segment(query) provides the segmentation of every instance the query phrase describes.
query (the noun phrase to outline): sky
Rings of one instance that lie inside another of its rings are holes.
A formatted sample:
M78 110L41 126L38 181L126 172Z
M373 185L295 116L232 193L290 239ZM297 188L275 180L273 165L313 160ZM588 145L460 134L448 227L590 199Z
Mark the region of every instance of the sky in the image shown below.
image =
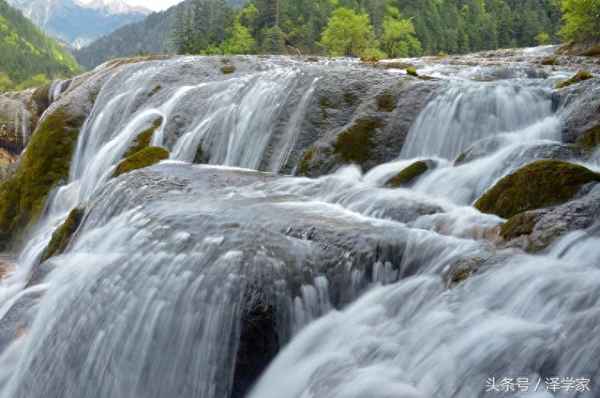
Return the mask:
M166 9L182 1L183 0L125 0L125 2L131 5L141 6L154 10L152 11L157 11Z

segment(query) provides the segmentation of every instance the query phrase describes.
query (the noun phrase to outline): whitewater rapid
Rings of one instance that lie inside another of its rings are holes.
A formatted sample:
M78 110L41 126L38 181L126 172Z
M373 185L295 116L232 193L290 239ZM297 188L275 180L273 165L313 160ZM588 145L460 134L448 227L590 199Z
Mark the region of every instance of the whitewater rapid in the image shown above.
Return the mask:
M594 379L600 372L597 364L600 284L598 239L581 231L569 234L543 254L531 256L514 249L499 250L483 237L504 221L496 216L481 214L471 204L501 177L532 161L545 157L559 146L561 122L553 105L551 81L519 78L484 83L447 78L415 121L397 158L366 171L352 164L320 178L286 176L307 139L304 128L318 87L329 72L326 66L303 67L291 61L231 77L193 81L185 77L162 87L155 82L171 68L196 60L185 58L141 67L114 76L104 85L80 134L67 183L51 194L45 215L18 259L18 271L2 284L0 316L13 312L16 303L24 302L25 333L5 347L0 359L1 398L126 398L195 397L306 398L487 397L486 383L491 378L520 377L535 381L557 376ZM22 290L56 228L76 206L87 209L84 219L66 253L48 261L49 272L41 284ZM132 141L159 119L151 144L169 149L171 158L154 167L115 179L111 176ZM385 182L418 159L435 165L411 188L389 189ZM483 271L449 289L454 264L475 259L485 264ZM200 148L208 165L191 165ZM464 153L473 158L462 164L456 158ZM552 397L542 389L530 397ZM64 96L58 84L52 96Z

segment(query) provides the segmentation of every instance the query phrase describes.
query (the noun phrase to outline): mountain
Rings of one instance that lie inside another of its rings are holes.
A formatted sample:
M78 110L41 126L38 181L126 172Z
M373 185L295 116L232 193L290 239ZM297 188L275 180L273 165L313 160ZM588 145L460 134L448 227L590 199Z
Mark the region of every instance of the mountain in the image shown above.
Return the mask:
M18 84L35 77L36 81L42 81L47 78L70 75L79 69L76 60L54 40L45 35L19 11L7 4L4 0L0 0L0 55L0 90L9 88L14 84Z
M115 30L124 25L142 20L150 11L142 7L133 7L128 5L121 0L8 0L9 4L19 9L40 28L50 35L70 44L77 48L90 43L94 40Z
M105 61L115 58L147 53L166 53L174 51L171 44L171 36L178 11L189 6L190 0L187 0L164 11L150 14L142 21L124 26L84 47L76 50L74 54L80 64L89 68L95 67ZM247 3L247 0L226 0L227 4L235 8L240 7Z
M147 53L166 53L171 51L170 47L169 38L176 15L178 7L182 7L182 5L177 5L165 11L150 14L142 21L124 26L109 34L100 38L89 45L74 51L74 54L80 64L88 68L92 68L107 60L115 58Z

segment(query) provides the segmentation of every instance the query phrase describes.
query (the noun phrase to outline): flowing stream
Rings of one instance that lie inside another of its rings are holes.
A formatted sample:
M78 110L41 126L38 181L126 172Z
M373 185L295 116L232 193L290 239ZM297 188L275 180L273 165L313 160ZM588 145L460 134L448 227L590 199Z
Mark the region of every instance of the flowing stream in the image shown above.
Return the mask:
M132 67L105 83L81 131L68 182L49 197L46 213L20 255L17 269L0 287L0 317L23 319L22 334L12 342L0 332L0 398L242 398L326 398L469 397L502 396L485 392L488 378L519 377L535 382L557 376L600 380L600 311L600 239L579 231L569 234L544 253L534 256L510 249L498 252L482 236L503 220L477 212L471 204L496 181L530 161L543 158L559 146L561 122L553 107L551 86L544 80L522 79L482 82L447 79L418 117L396 159L365 172L356 166L347 166L330 175L312 179L281 175L305 140L304 124L328 66L277 63L228 78L199 73L173 78L167 71L190 66L193 58ZM114 179L114 169L138 134L159 120L151 144L168 148L171 158L152 168ZM86 208L85 218L66 253L43 264L43 282L27 288L27 279L57 227L74 207ZM449 290L448 273L453 263L475 258L494 259L492 268ZM409 189L388 189L384 183L416 160L432 161L436 166ZM545 398L554 396L541 389L535 393L511 393L506 396ZM53 87L53 97L64 96L61 83ZM200 152L206 165L190 165ZM460 153L473 159L454 165ZM594 397L584 391L576 397Z

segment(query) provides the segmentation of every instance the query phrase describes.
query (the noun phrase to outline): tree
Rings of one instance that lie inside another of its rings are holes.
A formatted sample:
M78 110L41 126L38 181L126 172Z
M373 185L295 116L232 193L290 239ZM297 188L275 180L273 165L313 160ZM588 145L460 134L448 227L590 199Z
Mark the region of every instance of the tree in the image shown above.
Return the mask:
M334 11L322 35L321 43L328 51L331 56L360 56L367 51L378 47L372 25L371 25L368 14L358 13L350 9L341 7Z
M600 40L600 0L562 0L563 19L564 25L560 32L561 36L565 39L581 42L596 40Z
M261 52L267 54L281 54L285 52L285 36L282 30L277 26L269 28L265 28L262 32L262 37Z
M230 37L222 44L222 52L225 54L250 54L256 52L256 41L252 36L248 28L242 25L238 17L236 20L231 30Z
M14 84L7 74L3 72L0 72L0 92L8 91L14 88Z
M551 39L549 35L545 32L540 32L535 38L536 42L540 45L546 45L551 43Z
M388 7L387 14L384 18L383 25L383 32L381 38L382 49L386 52L389 57L404 57L421 55L422 51L421 44L415 36L415 27L409 19L402 19L399 10L394 7Z

